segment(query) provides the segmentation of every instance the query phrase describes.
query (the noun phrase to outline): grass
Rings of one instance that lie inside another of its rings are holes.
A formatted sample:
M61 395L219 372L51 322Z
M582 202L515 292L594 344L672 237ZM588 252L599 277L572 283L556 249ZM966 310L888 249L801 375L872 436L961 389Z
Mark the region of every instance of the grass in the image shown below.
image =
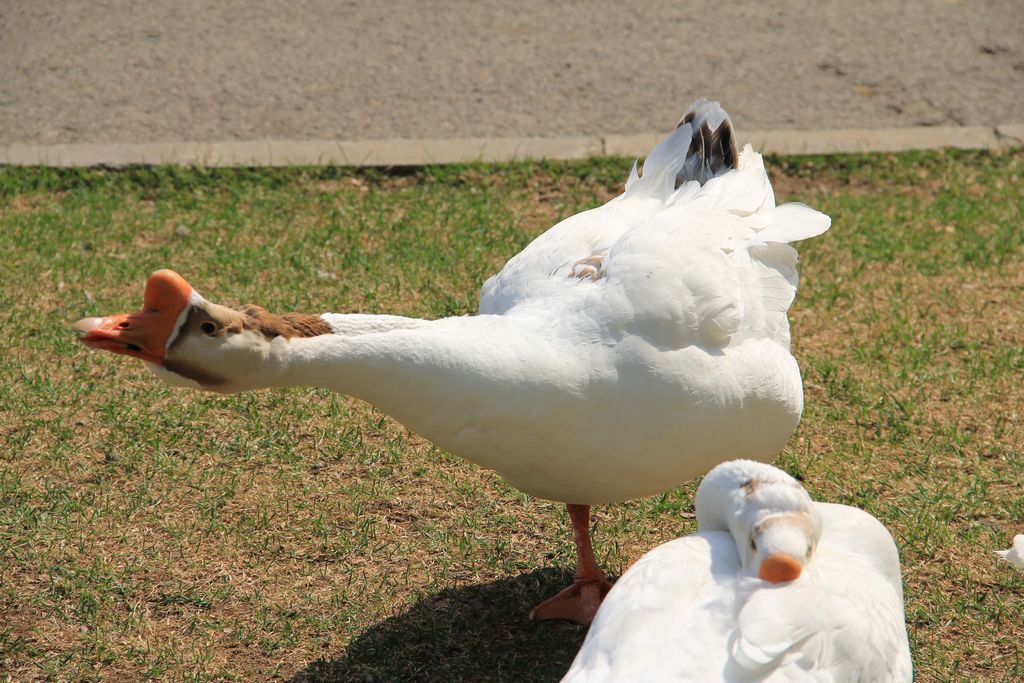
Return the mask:
M528 608L566 583L574 559L566 515L559 505L528 499L489 473L442 452L363 403L317 390L286 390L225 397L167 389L133 360L87 351L67 326L79 317L137 308L146 274L162 266L178 269L205 294L224 303L256 302L275 310L388 312L430 317L473 312L480 282L546 226L616 194L629 162L614 160L433 168L404 173L339 170L202 171L165 169L107 172L0 168L0 324L8 340L0 367L0 679L21 680L555 680L565 671L586 632L571 624L527 622ZM795 352L805 375L806 415L779 462L820 499L863 506L889 526L902 551L910 635L920 681L1014 681L1024 679L1024 576L997 562L992 553L1024 529L1024 384L1024 153L956 152L770 160L779 199L802 200L834 216L831 232L801 245L802 284L791 313ZM692 483L657 497L595 510L599 560L616 575L654 545L692 530Z

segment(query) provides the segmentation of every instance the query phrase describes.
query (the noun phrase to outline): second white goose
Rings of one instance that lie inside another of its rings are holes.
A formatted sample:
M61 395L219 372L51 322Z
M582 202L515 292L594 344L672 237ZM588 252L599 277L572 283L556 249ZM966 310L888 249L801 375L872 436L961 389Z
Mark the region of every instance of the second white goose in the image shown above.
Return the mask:
M802 681L909 683L913 677L905 620L898 550L884 526L867 513L849 506L813 502L798 481L775 467L747 460L719 464L702 482L696 497L697 533L666 543L645 555L619 579L604 601L582 647L563 683L738 683Z

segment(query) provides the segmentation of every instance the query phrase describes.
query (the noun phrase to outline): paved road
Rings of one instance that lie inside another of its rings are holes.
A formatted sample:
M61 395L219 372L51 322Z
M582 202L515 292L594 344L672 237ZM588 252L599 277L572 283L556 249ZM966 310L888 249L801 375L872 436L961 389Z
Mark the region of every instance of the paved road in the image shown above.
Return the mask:
M1024 0L795 2L647 0L632 7L619 0L576 2L469 0L280 1L262 0L0 0L0 143L141 142L188 140L425 138L623 133L665 129L691 100L703 94L722 101L743 129L820 129L930 125L986 125L1024 121Z

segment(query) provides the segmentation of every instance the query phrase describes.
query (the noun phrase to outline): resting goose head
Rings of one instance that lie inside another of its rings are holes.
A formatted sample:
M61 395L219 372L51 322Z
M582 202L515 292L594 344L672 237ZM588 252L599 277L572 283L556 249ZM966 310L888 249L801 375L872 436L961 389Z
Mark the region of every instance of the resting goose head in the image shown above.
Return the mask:
M743 572L746 576L756 576L773 584L796 580L812 557L821 534L821 518L805 489L791 476L772 466L752 461L736 460L717 465L703 480L696 497L696 513L700 531L728 531L735 541Z
M273 377L290 339L331 333L331 329L320 316L299 314L274 315L257 306L227 307L206 300L176 272L167 269L154 272L147 281L142 309L134 312L79 320L74 327L84 334L80 339L86 346L142 359L155 374L169 384L230 393L274 385Z

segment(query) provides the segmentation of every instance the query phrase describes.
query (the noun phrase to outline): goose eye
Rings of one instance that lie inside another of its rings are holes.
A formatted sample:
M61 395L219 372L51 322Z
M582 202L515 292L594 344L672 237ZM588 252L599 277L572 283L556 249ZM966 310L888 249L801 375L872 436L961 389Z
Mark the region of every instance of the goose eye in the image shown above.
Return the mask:
M755 541L754 537L750 537L750 546L752 550L756 551L757 549L756 541Z
M214 323L209 321L204 321L200 326L201 331L208 335L213 335L217 331L217 327Z

